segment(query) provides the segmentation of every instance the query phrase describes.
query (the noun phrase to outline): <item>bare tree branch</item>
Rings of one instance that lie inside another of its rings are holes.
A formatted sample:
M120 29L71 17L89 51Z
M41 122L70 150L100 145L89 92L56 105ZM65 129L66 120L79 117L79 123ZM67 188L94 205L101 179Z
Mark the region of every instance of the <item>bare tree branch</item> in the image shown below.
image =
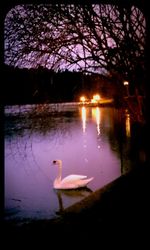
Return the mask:
M137 70L144 74L145 32L145 20L141 11L134 6L126 8L110 5L93 5L89 4L81 5L54 4L48 5L41 4L39 5L18 5L8 13L5 22L5 63L11 65L22 67L37 67L41 65L50 69L58 70L65 69L71 69L100 72L105 71L114 71L133 80L136 79Z

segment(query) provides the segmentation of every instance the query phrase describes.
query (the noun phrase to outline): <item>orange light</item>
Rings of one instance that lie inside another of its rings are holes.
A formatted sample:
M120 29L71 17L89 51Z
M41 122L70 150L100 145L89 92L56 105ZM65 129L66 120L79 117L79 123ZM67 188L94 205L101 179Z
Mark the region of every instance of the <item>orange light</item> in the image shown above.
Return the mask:
M129 82L128 81L124 81L123 85L124 84L125 85L129 85Z
M81 96L80 99L80 100L83 104L86 100L85 96Z
M93 103L97 103L101 98L99 94L95 94L94 96L93 94L93 99L91 99L92 104Z
M100 95L98 94L97 94L93 96L93 100L94 99L97 101L101 100L100 99Z
M95 99L91 99L91 103L96 103L96 100Z

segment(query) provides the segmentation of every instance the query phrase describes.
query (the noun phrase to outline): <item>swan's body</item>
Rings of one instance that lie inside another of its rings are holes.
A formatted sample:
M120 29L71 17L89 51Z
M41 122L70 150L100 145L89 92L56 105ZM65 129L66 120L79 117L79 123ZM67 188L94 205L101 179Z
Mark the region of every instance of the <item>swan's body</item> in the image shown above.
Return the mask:
M61 179L62 169L62 161L60 160L56 160L52 162L54 163L53 164L57 165L59 169L58 175L54 181L53 186L56 189L75 189L79 188L84 187L91 181L93 180L93 177L87 179L87 176L81 175L70 175L66 177L63 179Z

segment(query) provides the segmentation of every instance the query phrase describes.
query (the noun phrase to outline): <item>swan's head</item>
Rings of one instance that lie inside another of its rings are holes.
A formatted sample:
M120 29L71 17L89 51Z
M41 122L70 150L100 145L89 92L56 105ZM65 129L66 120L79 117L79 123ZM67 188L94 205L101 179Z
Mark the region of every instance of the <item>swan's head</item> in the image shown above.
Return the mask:
M55 165L62 166L62 161L60 160L53 160L53 164Z

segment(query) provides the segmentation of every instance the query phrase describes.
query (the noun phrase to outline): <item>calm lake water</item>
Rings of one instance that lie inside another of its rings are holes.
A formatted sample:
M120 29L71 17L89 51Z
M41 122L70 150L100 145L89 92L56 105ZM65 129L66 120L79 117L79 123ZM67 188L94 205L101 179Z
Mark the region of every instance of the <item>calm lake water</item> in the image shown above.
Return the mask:
M128 152L131 134L130 127L130 118L128 114L125 116L124 123L120 125L120 118L117 110L111 107L84 107L76 105L58 104L53 105L45 105L43 108L42 105L5 107L5 181L5 204L6 220L16 220L49 219L53 218L59 214L62 210L79 201L93 192L119 177L121 175L130 170L131 162ZM87 175L87 177L94 177L93 181L89 183L87 189L70 191L57 191L53 189L53 183L58 171L57 167L52 165L52 161L56 159L61 159L63 163L62 177L71 174L76 174Z

